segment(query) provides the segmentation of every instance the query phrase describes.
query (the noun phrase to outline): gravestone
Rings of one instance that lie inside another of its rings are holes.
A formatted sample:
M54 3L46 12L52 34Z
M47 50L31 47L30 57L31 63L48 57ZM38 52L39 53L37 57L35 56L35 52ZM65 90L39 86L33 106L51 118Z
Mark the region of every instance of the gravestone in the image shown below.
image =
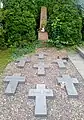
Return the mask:
M14 94L19 83L25 83L25 77L20 76L20 74L15 74L12 76L6 76L4 80L4 82L7 82L8 84L8 85L5 91L6 94Z
M29 92L29 97L31 97L35 98L35 116L46 116L47 114L47 110L46 97L48 98L49 97L53 97L53 91L50 89L45 89L45 84L37 84L36 88L38 89L30 89Z
M45 28L47 24L47 8L43 6L44 7L41 7L40 21L40 30L38 32L38 40L44 40L42 41L48 40L48 34L49 33L45 32Z
M62 59L56 59L58 60L54 60L53 63L57 63L60 69L65 68L66 68L65 64L63 63L67 63L67 61Z
M45 58L43 57L48 55L44 53L38 53L40 54L35 54L37 55L39 59L43 59Z
M30 62L30 59L26 57L22 58L17 60L17 67L19 68L23 68L24 67L26 63Z
M74 84L78 84L79 83L77 79L76 78L72 78L68 75L62 75L62 77L58 77L57 80L59 85L60 84L64 83L65 85L66 90L69 97L77 97L78 95L78 94L74 85Z
M39 63L34 65L33 67L38 69L38 73L36 74L41 75L45 75L45 69L49 68L49 66L44 64L44 62L39 62Z

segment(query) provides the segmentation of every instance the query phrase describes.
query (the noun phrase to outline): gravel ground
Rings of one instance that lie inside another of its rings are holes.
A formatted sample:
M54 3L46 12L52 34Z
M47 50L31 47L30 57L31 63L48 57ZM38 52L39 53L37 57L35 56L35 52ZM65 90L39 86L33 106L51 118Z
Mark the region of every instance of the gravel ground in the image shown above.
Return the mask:
M58 65L50 63L58 56L63 57L67 55L68 54L64 51L57 51L57 50L53 48L49 49L44 48L43 50L42 48L37 50L36 49L36 53L45 52L49 55L47 56L46 56L44 60L46 64L50 65L50 68L46 70L46 75L44 76L37 76L37 69L32 68L32 66L36 63L38 63L38 58L39 57L35 56L35 53L31 55L27 55L31 58L31 62L26 64L24 68L17 68L14 62L8 64L5 70L4 69L4 73L1 78L3 80L6 75L11 75L17 72L18 73L19 73L23 74L21 75L26 77L26 81L25 84L19 84L17 88L16 92L14 96L9 96L4 94L5 89L7 85L8 84L2 83L2 85L0 93L0 120L84 120L84 82L83 80L70 61L66 64L66 70L59 70ZM40 84L44 82L48 89L49 88L53 89L54 95L55 96L51 99L47 99L47 110L48 114L47 117L35 117L34 114L34 110L35 100L33 99L28 99L28 95L29 89L34 88L36 84ZM60 76L61 75L65 73L70 75L73 77L77 77L80 83L80 84L77 85L76 88L78 92L79 96L78 98L68 98L65 89L61 89L61 88L57 83L56 77Z

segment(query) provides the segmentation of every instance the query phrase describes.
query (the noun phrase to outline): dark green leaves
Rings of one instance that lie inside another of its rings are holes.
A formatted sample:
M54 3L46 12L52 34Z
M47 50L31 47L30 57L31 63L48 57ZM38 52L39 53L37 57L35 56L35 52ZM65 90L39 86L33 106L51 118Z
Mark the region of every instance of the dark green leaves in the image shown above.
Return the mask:
M81 32L82 24L82 19L79 14L78 11L78 9L73 5L71 1L68 2L68 0L58 0L58 2L53 6L52 10L52 14L50 14L48 21L48 28L46 29L48 29L50 40L51 38L53 43L56 47L58 44L63 45L70 45L79 44L81 40L82 36Z

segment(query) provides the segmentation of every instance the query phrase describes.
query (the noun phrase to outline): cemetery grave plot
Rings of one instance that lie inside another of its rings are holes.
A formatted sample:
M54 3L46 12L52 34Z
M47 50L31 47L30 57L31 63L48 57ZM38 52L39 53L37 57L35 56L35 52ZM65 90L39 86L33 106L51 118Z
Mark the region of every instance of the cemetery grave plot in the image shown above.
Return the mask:
M5 91L6 94L14 94L19 83L25 83L25 77L20 76L20 74L15 74L12 76L6 76L4 80L4 82L7 82L8 83L7 87Z
M31 62L26 64L24 67L25 68L20 69L16 66L14 62L8 64L2 76L3 81L4 79L5 77L15 73L21 73L22 76L26 77L25 80L25 84L19 84L18 86L15 94L10 96L6 95L5 94L6 83L5 85L4 81L1 87L0 96L0 120L76 120L83 120L84 118L84 81L73 65L69 59L66 65L66 69L63 71L60 70L57 64L51 64L53 60L60 56L60 58L62 58L64 57L66 53L62 51L57 51L56 49L52 48L48 49L44 48L43 50L42 48L36 50L36 53L46 52L47 54L47 55L44 59L44 63L48 64L50 65L49 69L46 70L46 75L44 76L39 76L35 73L35 69L32 66L37 63L38 63L38 56L35 56L35 54L32 54L31 57ZM36 90L36 85L40 84L45 84L46 91L50 89L53 90L53 97L50 97L50 99L46 99L46 103L47 107L46 108L47 112L47 116L35 116L35 103L36 105L35 98L30 100L29 96L29 92L31 89ZM71 78L77 78L77 79L79 83L75 87L77 91L78 95L78 98L73 98L75 97L70 98L69 99L65 89L60 87L62 86L58 85L57 77L60 77L65 74L71 76Z

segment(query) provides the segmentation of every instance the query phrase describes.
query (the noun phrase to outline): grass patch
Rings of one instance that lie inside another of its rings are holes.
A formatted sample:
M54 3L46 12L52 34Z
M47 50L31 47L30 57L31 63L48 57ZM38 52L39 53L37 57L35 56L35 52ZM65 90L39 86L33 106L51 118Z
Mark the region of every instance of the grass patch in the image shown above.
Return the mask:
M11 50L9 49L5 50L2 50L4 51L0 50L0 74L1 74L6 66L11 60Z
M36 44L32 43L33 44L29 44L21 48L20 47L18 48L11 48L12 54L11 58L12 56L12 60L16 60L16 59L21 57L25 55L26 54L34 53L35 52Z

